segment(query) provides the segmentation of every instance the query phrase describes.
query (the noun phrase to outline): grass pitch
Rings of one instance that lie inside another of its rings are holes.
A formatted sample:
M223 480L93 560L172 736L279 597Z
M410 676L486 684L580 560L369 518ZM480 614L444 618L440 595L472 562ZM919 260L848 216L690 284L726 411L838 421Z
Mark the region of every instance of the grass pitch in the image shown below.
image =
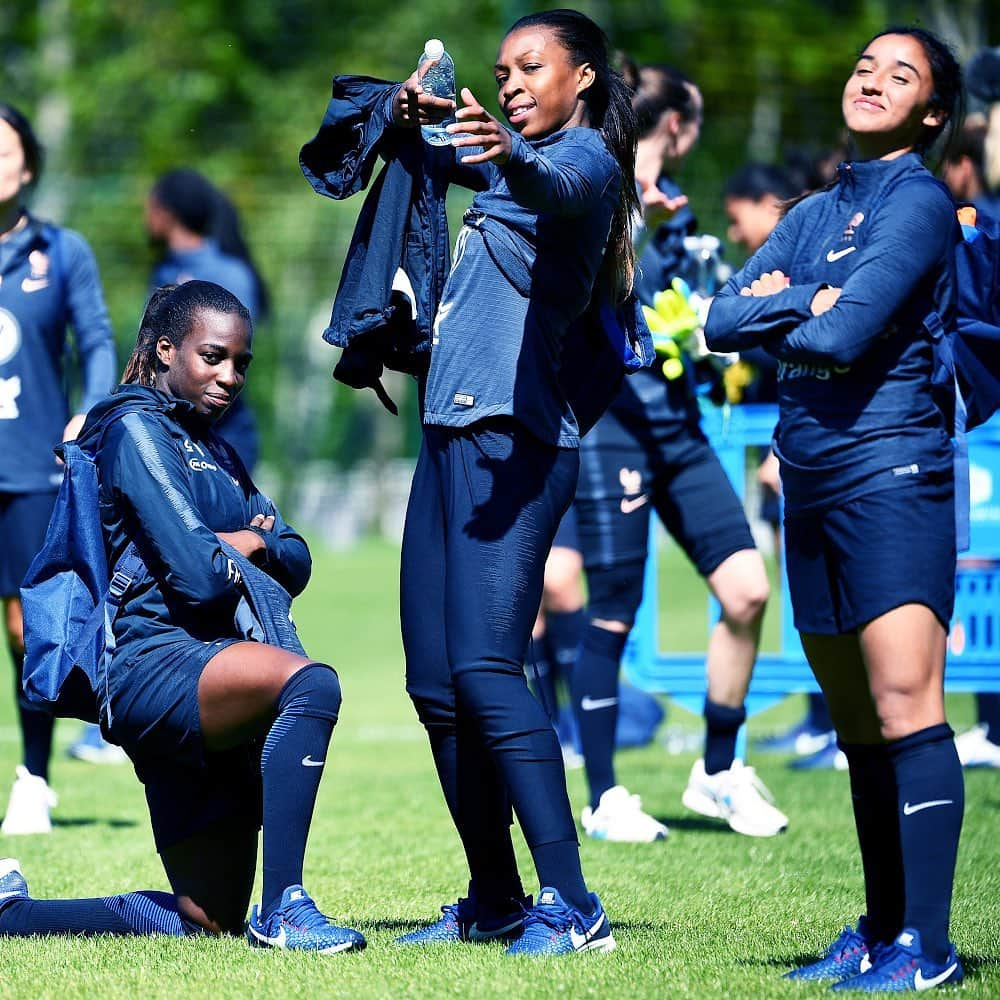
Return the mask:
M319 997L819 997L824 987L784 983L780 973L819 951L864 907L845 773L796 774L771 756L752 759L792 821L786 836L754 841L684 811L679 801L694 754L671 756L659 745L619 755L619 779L643 796L644 806L672 828L668 841L652 845L582 844L585 874L606 905L619 947L614 953L535 961L506 959L499 944L422 950L393 948L391 938L434 918L440 904L454 900L466 887L461 850L444 807L424 737L405 694L396 602L398 550L374 541L342 555L317 552L313 583L295 607L300 631L309 654L337 665L346 696L320 795L306 865L305 884L326 913L365 932L370 945L363 954L326 957L252 951L241 940L101 939L0 940L0 996L21 998L216 997L222 998ZM152 844L141 788L128 766L100 768L66 759L63 749L76 733L75 723L60 723L51 782L61 797L49 837L0 838L0 855L18 856L35 897L102 895L130 889L167 887ZM967 809L958 872L952 931L967 973L963 996L1000 997L1000 871L996 843L1000 813L1000 773L967 771ZM703 589L692 580L671 597L674 642L681 648L701 648L705 625ZM0 710L0 798L20 753L9 699ZM792 721L803 707L798 699L751 720L751 737ZM953 725L971 724L971 698L951 698ZM582 772L569 773L570 793L577 811L586 801ZM686 572L682 557L668 549L663 572L672 578ZM521 842L522 872L529 892L535 889L529 855ZM668 724L698 728L698 720L672 708Z

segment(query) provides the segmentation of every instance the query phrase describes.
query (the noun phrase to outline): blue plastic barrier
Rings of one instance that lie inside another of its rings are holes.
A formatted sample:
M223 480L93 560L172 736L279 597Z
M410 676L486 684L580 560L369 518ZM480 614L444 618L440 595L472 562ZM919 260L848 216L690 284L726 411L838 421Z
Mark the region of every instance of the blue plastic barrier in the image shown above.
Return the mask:
M956 609L949 641L946 687L949 691L1000 691L1000 420L996 419L969 434L971 495L971 550L960 557L956 588ZM652 529L644 580L644 595L622 662L630 681L643 689L666 693L696 714L701 711L705 693L705 652L663 652L659 646L655 522ZM748 714L760 712L791 693L818 690L794 627L787 582L782 569L779 604L781 649L759 654L747 700ZM703 427L740 498L745 494L747 447L768 447L777 418L777 407L755 404L723 409L714 408L703 413ZM718 605L710 598L708 625L718 618Z

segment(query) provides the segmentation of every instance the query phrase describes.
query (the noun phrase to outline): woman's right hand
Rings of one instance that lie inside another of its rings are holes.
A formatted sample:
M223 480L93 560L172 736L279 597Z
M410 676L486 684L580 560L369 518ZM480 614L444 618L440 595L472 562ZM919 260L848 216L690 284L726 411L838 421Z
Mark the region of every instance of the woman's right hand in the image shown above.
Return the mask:
M397 91L392 103L393 121L397 127L413 127L437 124L450 116L456 108L455 102L444 98L440 98L424 92L421 85L422 78L435 63L427 61L405 81Z

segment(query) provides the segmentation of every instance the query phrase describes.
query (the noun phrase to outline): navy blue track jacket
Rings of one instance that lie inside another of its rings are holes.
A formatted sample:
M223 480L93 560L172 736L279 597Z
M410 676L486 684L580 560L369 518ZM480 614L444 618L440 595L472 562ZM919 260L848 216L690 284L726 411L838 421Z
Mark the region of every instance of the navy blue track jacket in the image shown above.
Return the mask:
M706 324L706 341L714 351L740 351L761 345L778 360L780 418L773 445L780 462L787 512L825 507L891 487L908 475L951 472L953 455L945 420L930 391L935 349L922 321L934 308L948 326L954 319L954 249L960 237L954 205L946 189L931 176L915 153L894 159L841 163L836 185L795 205L761 248L715 297ZM791 279L789 289L768 297L740 296L739 291L762 274L779 269ZM816 292L827 286L843 289L831 310L814 317L809 307Z
M0 244L0 492L18 493L56 491L63 476L53 454L70 415L64 369L67 327L71 325L83 375L82 396L77 412L85 412L114 386L117 366L116 350L94 256L86 241L76 232L46 224L28 215L27 224Z
M259 565L294 597L304 589L311 573L311 560L305 541L283 521L273 503L255 487L232 448L199 418L189 403L154 389L124 384L92 409L79 441L87 443L97 421L111 409L124 413L106 431L97 456L101 513L109 564L114 565L130 540L135 542L149 575L133 583L121 606L114 627L117 644L111 669L112 681L117 670L161 645L189 638L205 642L238 634L232 618L241 597L240 579L215 532L231 532L246 528L256 513L275 516L274 531L262 533L267 548Z

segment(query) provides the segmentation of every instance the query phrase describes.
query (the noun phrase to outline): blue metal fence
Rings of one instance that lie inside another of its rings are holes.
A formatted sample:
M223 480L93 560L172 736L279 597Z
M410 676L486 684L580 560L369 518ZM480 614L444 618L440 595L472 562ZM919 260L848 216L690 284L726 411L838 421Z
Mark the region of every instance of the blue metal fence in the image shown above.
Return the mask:
M956 609L949 639L946 688L951 691L1000 691L1000 420L995 419L969 434L971 498L971 550L960 557L956 586ZM655 535L651 534L650 554L645 569L644 596L622 662L630 681L647 690L665 692L692 711L700 712L705 692L704 652L665 652L659 646L657 578ZM780 593L772 598L780 614L780 650L759 654L747 702L748 713L760 712L790 693L817 690L793 624L787 582L782 569ZM769 405L758 404L706 411L702 424L739 496L745 496L747 448L768 447L777 417L777 408ZM707 622L716 620L717 605L710 599Z

